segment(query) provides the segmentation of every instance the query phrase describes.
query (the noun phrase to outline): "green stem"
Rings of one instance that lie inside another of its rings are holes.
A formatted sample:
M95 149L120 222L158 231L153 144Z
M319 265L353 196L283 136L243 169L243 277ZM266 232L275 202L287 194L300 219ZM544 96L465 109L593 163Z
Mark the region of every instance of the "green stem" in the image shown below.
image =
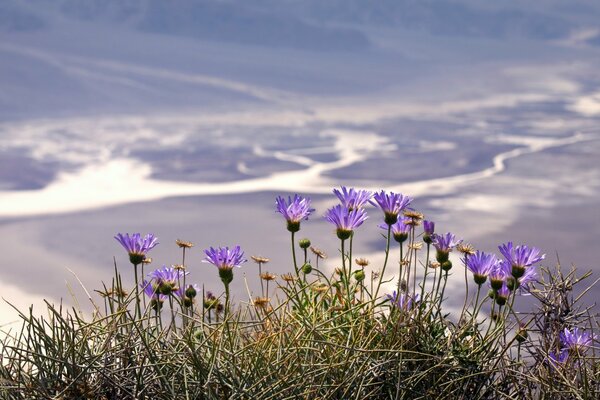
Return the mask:
M390 243L391 229L391 225L388 224L387 239L384 264L381 271L376 289L374 294L373 301L377 299L381 284L382 283L389 256Z
M441 293L438 309L438 314L441 318L441 305L443 301L444 297L445 289L447 284L448 276L448 271L444 271L444 277L443 275L444 282Z
M299 270L297 264L295 246L295 232L291 232L291 242L292 248L293 262L295 271L298 278L300 277L299 272Z
M399 272L399 277L397 287L397 295L399 296L401 291L401 287L403 279L403 247L401 242L399 245L400 251ZM410 277L410 268L407 272L407 279L411 278Z
M133 319L137 319L137 317L141 318L142 314L141 314L139 290L139 285L137 269L138 269L138 264L134 264L135 285L136 301L136 311L135 318Z

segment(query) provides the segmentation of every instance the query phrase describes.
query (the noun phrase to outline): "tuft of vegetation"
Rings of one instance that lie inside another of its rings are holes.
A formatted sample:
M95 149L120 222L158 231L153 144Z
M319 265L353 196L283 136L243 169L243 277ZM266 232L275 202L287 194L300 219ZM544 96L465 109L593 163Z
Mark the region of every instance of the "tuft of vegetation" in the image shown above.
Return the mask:
M154 235L116 235L134 267L136 287L124 289L116 262L113 281L98 291L104 301L93 303L94 312L90 319L77 310L48 305L45 317L19 310L22 326L4 333L0 358L0 399L450 399L600 399L600 362L596 354L598 321L573 293L590 274L540 266L544 257L538 249L509 242L498 247L503 258L476 250L450 233L434 233L435 224L410 207L411 199L400 194L342 188L334 191L341 204L326 211L325 218L334 225L340 242L340 268L329 274L318 263L327 256L307 239L296 240L302 222L311 215L310 200L299 196L276 199L276 210L284 216L292 247L290 272L278 277L262 269L270 260L254 255L262 292L245 303L231 304L229 289L236 268L247 262L239 246L205 249L206 262L215 266L223 284L223 294L216 295L186 281L185 254L194 246L190 241L176 241L182 252L182 264L143 274L150 260L147 254L158 243ZM386 245L384 264L373 267L367 259L352 258L354 233L367 219L365 207L369 202L383 212L382 232ZM450 273L464 267L466 289L463 308L450 313L444 306L446 284ZM533 296L535 307L530 313L517 312L515 305L523 295ZM452 266L451 252L460 253L459 258L461 267Z

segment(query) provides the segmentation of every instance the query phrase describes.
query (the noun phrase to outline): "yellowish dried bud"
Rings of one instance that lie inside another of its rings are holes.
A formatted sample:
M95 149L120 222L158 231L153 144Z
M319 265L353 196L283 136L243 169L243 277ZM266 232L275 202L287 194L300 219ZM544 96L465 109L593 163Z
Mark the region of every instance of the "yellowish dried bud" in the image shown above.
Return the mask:
M261 279L262 279L266 281L270 281L275 279L276 277L276 275L268 272L263 272L265 273L260 274Z
M362 267L365 267L369 265L369 260L368 260L364 258L359 258L355 260L356 264Z
M475 249L471 244L467 243L462 243L456 246L458 251L466 255L472 255L476 253Z
M189 248L193 247L193 243L191 242L185 241L178 239L174 242L181 248Z
M279 277L281 277L281 279L287 282L292 282L296 280L296 277L291 274L283 274Z
M257 263L260 264L265 264L269 262L270 260L270 259L265 257L259 256L251 256L251 259Z
M423 243L421 242L415 242L417 243L413 243L409 244L408 248L412 250L418 250L422 249L423 245Z
M310 248L311 252L317 256L318 258L325 259L327 258L327 255L321 250L317 248L311 246Z

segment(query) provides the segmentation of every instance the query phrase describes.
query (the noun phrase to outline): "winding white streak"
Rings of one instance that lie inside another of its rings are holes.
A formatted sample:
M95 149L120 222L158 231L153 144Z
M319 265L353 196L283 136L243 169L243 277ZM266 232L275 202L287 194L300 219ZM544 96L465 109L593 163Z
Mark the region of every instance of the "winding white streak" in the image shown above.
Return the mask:
M577 133L571 136L563 138L549 138L541 140L532 140L528 141L526 147L520 147L496 155L493 159L493 165L480 171L448 177L409 183L395 186L392 190L398 191L404 193L408 193L412 196L422 196L434 194L439 195L443 195L456 192L461 188L472 183L489 178L504 171L506 167L506 161L527 154L531 154L551 148L566 146L589 140L596 140L600 139L598 135L590 134Z
M279 172L265 177L222 183L191 183L164 181L151 178L152 171L150 165L128 159L117 159L101 164L88 166L75 173L62 173L55 182L39 190L0 192L0 217L16 217L75 212L137 202L151 201L177 196L225 195L266 191L295 192L310 194L326 194L338 183L324 176L327 172L372 158L373 153L385 147L386 139L370 132L336 131L322 133L335 139L334 149L338 152L338 159L332 162L316 163L300 170ZM497 155L493 160L493 166L471 173L410 183L387 187L392 190L417 196L448 194L458 191L466 185L488 178L505 170L506 161L519 156L537 152L554 147L564 146L588 140L599 139L596 135L578 133L566 138L542 140Z

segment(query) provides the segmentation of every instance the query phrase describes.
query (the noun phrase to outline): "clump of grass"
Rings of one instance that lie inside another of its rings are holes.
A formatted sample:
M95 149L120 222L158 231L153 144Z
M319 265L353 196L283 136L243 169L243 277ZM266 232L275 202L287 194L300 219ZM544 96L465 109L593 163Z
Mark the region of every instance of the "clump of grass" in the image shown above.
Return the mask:
M301 224L313 211L309 200L299 196L277 199L277 209L285 219L293 250L289 273L278 277L262 269L270 260L260 256L251 257L258 264L261 292L244 303L232 304L228 291L236 267L245 264L244 253L238 246L206 249L206 262L215 265L223 284L223 294L216 295L186 281L185 253L193 243L177 240L182 252L182 264L172 268L164 267L144 276L148 252L157 244L154 235L117 235L133 263L136 287L124 289L116 264L114 280L99 291L103 299L89 319L76 310L47 305L47 316L36 316L31 309L20 313L22 328L7 332L2 342L0 374L0 399L294 399L298 398L357 399L482 399L515 398L590 399L600 397L599 364L595 347L598 324L590 309L581 307L573 289L590 275L577 276L575 268L564 274L561 268L536 267L544 258L536 248L508 243L499 247L504 258L476 251L450 233L436 234L432 221L424 221L421 213L408 208L412 199L399 194L345 189L334 191L342 203L326 212L326 219L335 225L340 244L340 268L330 273L317 264L327 256L307 239L295 240ZM383 212L382 230L386 246L383 265L373 266L368 260L352 258L354 233L367 219L364 207L370 201ZM448 276L461 267L452 264L450 254L457 250L464 268L466 291L462 309L450 314L445 306L445 292ZM536 299L536 309L523 314L515 308L523 294ZM308 248L316 259L311 264ZM396 260L399 269L390 270Z

